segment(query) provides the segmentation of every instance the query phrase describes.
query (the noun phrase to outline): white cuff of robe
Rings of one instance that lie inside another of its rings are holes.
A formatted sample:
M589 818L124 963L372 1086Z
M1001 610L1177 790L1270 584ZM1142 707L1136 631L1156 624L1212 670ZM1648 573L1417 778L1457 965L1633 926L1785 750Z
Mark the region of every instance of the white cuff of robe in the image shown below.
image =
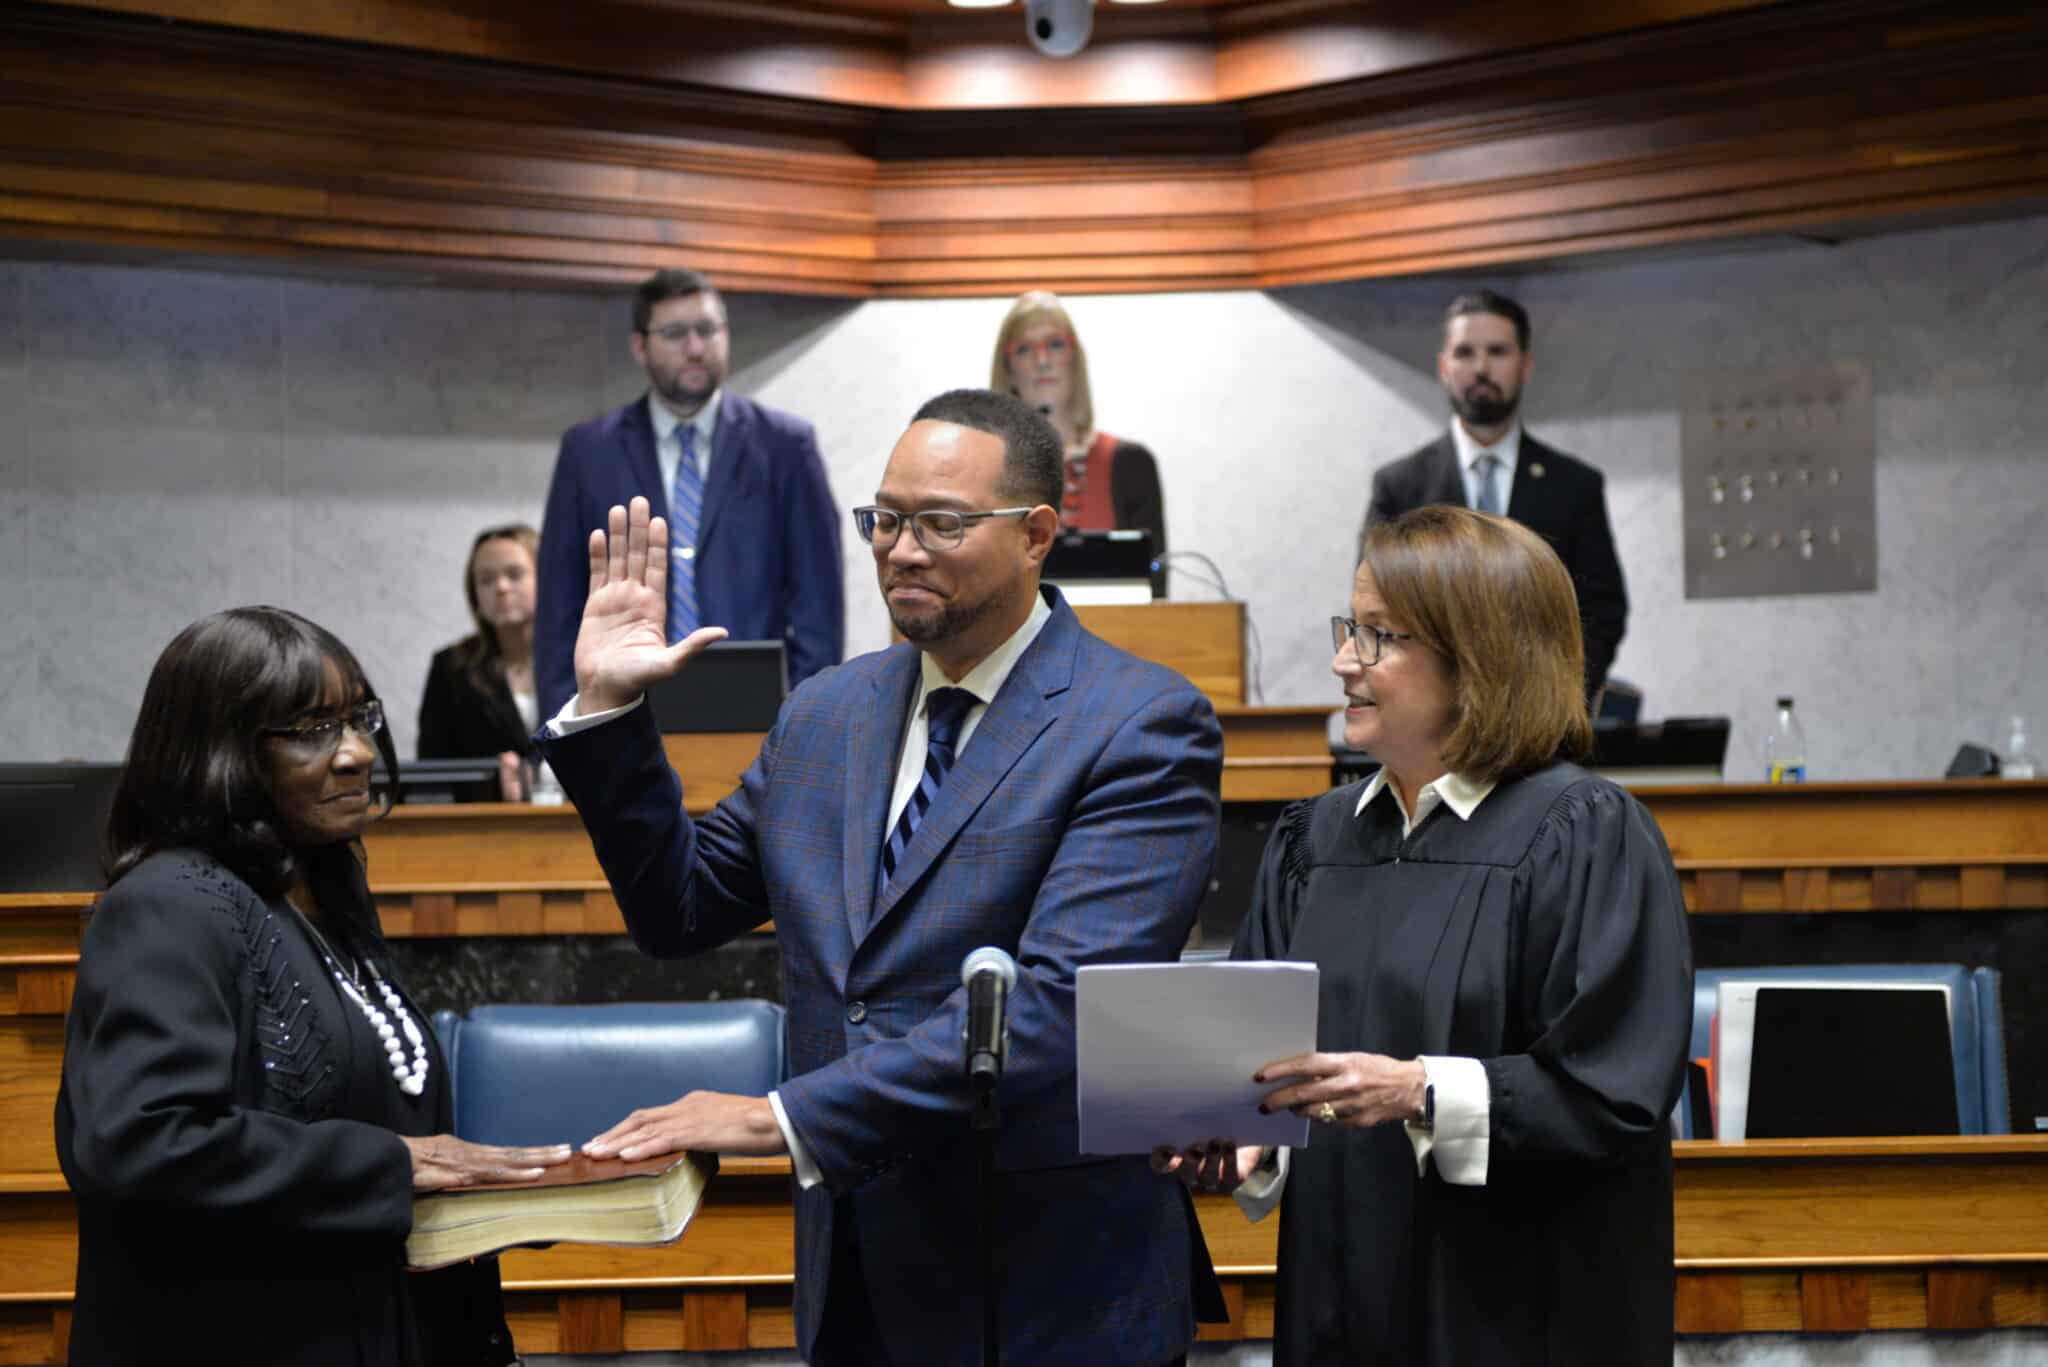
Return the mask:
M1256 1222L1262 1219L1279 1205L1290 1167L1290 1149L1281 1146L1273 1154L1274 1168L1258 1168L1231 1193L1248 1221Z
M559 712L549 722L546 729L554 737L561 738L586 730L622 716L641 705L645 698L644 694L630 703L607 711L580 716L576 711L580 697L578 693L572 696Z
M1419 1060L1424 1066L1428 1085L1434 1089L1434 1129L1424 1129L1409 1121L1403 1124L1415 1152L1419 1174L1425 1173L1432 1154L1439 1174L1449 1185L1485 1186L1487 1175L1490 1138L1490 1087L1482 1064L1475 1058L1424 1056Z
M785 1142L793 1168L801 1189L809 1189L822 1182L822 1173L807 1152L785 1111L777 1093L771 1090L768 1096L774 1116Z

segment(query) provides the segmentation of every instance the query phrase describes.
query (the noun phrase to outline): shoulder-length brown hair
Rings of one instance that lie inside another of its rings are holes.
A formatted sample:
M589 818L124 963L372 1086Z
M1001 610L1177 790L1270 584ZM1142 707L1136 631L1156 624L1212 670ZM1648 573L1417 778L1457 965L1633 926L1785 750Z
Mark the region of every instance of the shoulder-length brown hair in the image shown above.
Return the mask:
M492 541L511 540L524 548L537 578L539 535L529 524L515 523L485 529L476 536L464 565L463 578L464 595L475 629L474 634L460 643L458 661L465 670L475 671L499 658L500 648L495 631L481 614L474 576L475 562L481 550Z
M1584 649L1575 591L1562 561L1542 538L1519 523L1452 505L1424 507L1368 529L1361 558L1393 622L1447 661L1454 694L1454 722L1440 757L1450 771L1495 782L1528 773L1557 758L1581 758L1591 749L1592 733L1583 684Z
M111 884L153 853L176 848L195 849L216 859L266 898L281 895L299 873L333 854L293 848L271 793L263 742L265 728L297 724L318 711L334 674L346 696L367 701L377 698L353 652L329 632L296 613L265 605L219 611L188 626L164 649L148 680L106 830ZM374 739L393 783L398 764L388 725ZM389 791L379 796L385 811L390 806Z
M1085 353L1072 320L1057 296L1048 291L1034 290L1019 296L1000 327L993 354L989 388L1000 394L1016 395L1008 360L1008 351L1024 329L1040 322L1051 323L1066 333L1072 347L1073 361L1073 388L1070 402L1072 419L1078 436L1086 440L1094 434L1094 414Z

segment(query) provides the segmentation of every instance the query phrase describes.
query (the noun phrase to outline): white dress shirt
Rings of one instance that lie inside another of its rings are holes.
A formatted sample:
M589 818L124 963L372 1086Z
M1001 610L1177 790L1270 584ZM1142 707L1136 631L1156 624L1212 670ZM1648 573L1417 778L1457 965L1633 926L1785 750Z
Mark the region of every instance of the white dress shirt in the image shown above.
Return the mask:
M979 722L1024 653L1048 623L1052 611L1042 595L1034 594L1033 606L1025 622L993 652L958 682L951 681L929 653L921 654L921 677L911 700L895 784L882 838L886 839L922 777L928 745L928 722L923 708L926 695L937 688L960 687L974 694L978 700L968 711L955 743L956 757L964 752ZM809 1156L774 1090L768 1097L801 1188L809 1189L822 1181L822 1174ZM548 726L555 736L568 736L622 716L643 704L645 695L622 707L589 715L577 715L577 696L572 696Z
M655 437L655 445L664 506L673 489L682 450L678 431L685 423L650 391L646 401ZM713 440L722 391L715 390L687 423L695 432L694 454L700 479L708 482Z
M1434 1125L1426 1130L1413 1122L1403 1122L1421 1175L1433 1153L1439 1174L1452 1185L1482 1186L1486 1183L1490 1136L1490 1089L1482 1063L1475 1059L1449 1056L1421 1056L1427 1085L1434 1089ZM1450 773L1422 786L1416 795L1414 816L1410 819L1383 767L1368 782L1353 812L1359 818L1376 799L1394 803L1401 818L1404 839L1440 804L1467 822L1496 785ZM1280 1148L1271 1166L1262 1166L1233 1193L1248 1219L1259 1220L1277 1206L1289 1168L1289 1150Z
M1485 475L1480 463L1484 456L1490 454L1498 458L1501 464L1496 478L1500 496L1500 511L1504 516L1510 505L1521 437L1521 428L1518 419L1497 443L1491 447L1483 446L1467 431L1460 420L1453 418L1450 425L1468 508L1477 509Z

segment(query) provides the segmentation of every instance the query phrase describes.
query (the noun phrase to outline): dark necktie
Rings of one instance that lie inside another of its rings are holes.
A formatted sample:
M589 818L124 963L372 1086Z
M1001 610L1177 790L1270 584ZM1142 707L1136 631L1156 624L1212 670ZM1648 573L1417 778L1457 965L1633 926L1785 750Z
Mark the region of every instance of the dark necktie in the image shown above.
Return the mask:
M928 738L923 774L885 844L881 859L881 888L887 889L898 862L921 823L954 760L955 745L968 712L979 700L972 692L957 688L941 688L926 695Z

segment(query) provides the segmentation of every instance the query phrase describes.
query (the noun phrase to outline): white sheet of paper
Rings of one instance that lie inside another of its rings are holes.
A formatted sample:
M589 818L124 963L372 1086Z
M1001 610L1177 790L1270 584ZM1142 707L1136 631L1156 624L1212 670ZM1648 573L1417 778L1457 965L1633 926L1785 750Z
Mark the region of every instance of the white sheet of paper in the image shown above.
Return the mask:
M1278 1084L1256 1084L1251 1080L1259 1065L1316 1048L1319 970L1312 964L1270 961L1219 963L1085 966L1077 972L1077 1099L1081 1151L1106 1155L1145 1154L1164 1143L1179 1147L1220 1137L1248 1144L1305 1146L1310 1122L1288 1112L1260 1116L1257 1103Z

